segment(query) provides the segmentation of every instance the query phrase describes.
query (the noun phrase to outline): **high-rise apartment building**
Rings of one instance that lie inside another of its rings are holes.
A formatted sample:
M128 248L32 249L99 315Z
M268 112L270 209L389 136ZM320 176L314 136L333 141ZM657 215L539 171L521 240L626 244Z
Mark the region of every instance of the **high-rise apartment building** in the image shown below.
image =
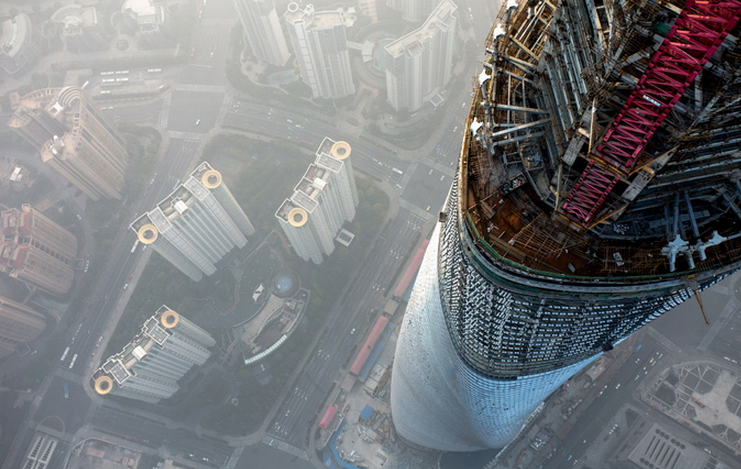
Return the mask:
M387 100L396 111L405 110L412 112L419 110L434 94L439 92L451 80L454 48L457 32L457 19L455 15L457 7L451 0L443 0L420 27L384 47L387 91Z
M0 297L0 359L1 359L15 352L18 345L34 340L43 333L47 326L47 321L46 317L25 305L4 297Z
M53 295L62 295L68 292L74 280L74 272L70 264L77 254L77 241L74 235L34 209L28 204L23 204L21 210L11 209L2 212L2 240L0 244L0 270L12 277L17 278L33 288L38 288Z
M486 57L475 87L456 179L425 256L406 312L397 346L391 386L392 415L397 432L409 442L441 450L464 451L502 447L513 440L536 407L565 380L644 325L741 267L741 185L739 55L737 22L741 14L741 1L612 4L610 11L589 2L508 2L485 43Z
M34 40L32 23L28 15L21 13L0 23L0 67L9 74L15 77L20 76L33 65L39 56L41 51L39 47Z
M7 124L34 147L39 148L41 159L92 199L97 200L102 197L120 199L123 190L128 157L125 141L119 132L101 113L99 107L85 91L78 87L70 86L62 88L48 88L35 91L21 97L16 93L11 93L10 100L14 115Z
M101 395L110 394L152 403L156 403L173 395L179 390L178 381L194 366L204 364L210 356L209 348L214 346L216 342L210 334L203 329L174 311L163 305L144 324L141 331L126 345L122 351L108 358L96 372L93 377L95 391Z
M180 185L152 210L142 215L129 226L137 233L138 239L143 245L150 245L167 260L195 281L199 281L204 274L210 275L216 272L216 263L234 248L240 248L246 245L248 236L255 232L253 226L222 180L221 174L204 161L191 174L187 180Z
M288 24L295 54L299 64L302 79L311 89L314 98L341 98L355 93L345 28L344 14L339 11L315 11L313 4L308 4L302 10L296 2L290 2L284 16Z
M411 22L421 21L428 17L438 4L440 0L387 0L386 4L393 9L401 11L403 20Z
M317 264L321 263L324 255L330 255L334 249L334 238L341 229L344 222L354 219L358 202L358 197L349 156L351 152L350 145L343 141L337 142L326 137L317 150L315 162L309 166L304 176L294 190L294 194L281 205L276 213L278 221L297 254L304 260L311 260Z
M284 66L290 57L287 44L273 0L234 0L239 17L244 29L245 37L252 52L259 61L278 66Z

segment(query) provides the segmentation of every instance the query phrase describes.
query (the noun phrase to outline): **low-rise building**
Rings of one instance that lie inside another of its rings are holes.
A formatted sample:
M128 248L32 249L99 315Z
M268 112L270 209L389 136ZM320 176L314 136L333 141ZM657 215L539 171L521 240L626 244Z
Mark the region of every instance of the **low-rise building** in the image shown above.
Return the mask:
M52 14L49 21L56 25L56 30L68 49L74 52L97 50L105 49L108 45L108 40L104 31L99 22L100 20L96 8L92 6L83 6L71 3L61 7Z

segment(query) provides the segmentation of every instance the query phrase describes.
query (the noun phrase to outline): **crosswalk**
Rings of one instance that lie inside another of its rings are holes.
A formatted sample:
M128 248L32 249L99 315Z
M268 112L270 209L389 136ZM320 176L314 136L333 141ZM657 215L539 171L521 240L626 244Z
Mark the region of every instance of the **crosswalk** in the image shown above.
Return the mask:
M216 120L216 125L220 127L223 123L227 112L231 104L232 98L229 94L225 94Z
M306 451L291 445L287 443L267 435L262 439L262 443L266 444L275 448L279 450L308 461L309 458Z
M204 134L191 132L172 131L168 131L168 136L171 138L176 139L196 141L200 141L204 139Z
M455 177L456 173L456 168L449 166L443 165L429 157L427 157L422 160L422 163L450 177Z
M673 353L678 353L681 349L681 348L651 326L647 326L646 329L648 334L655 339L658 343L664 347L669 351Z
M162 109L160 111L159 122L159 126L166 129L168 124L169 118L170 107L172 98L172 93L167 92L164 96Z
M431 220L435 215L436 217L437 212L433 213L428 212L410 203L403 199L399 199L399 205L400 207L409 211L416 216L423 220L427 221Z
M223 467L223 469L234 469L241 455L245 448L244 446L240 446L235 449L227 462Z

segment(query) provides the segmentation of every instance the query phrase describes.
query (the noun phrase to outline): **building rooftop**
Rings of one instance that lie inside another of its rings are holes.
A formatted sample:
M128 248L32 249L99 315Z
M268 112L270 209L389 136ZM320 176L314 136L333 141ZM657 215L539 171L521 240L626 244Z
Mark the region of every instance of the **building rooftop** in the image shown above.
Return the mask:
M657 423L654 423L629 455L628 459L639 467L649 469L672 469L682 467L693 467L697 468L708 467L723 469L727 466L717 461L710 464L710 456L701 450L693 446L688 442L673 434L666 428Z
M5 20L0 26L0 52L12 57L18 52L23 45L25 41L31 39L32 27L30 19L26 14L22 13L12 18Z
M94 7L85 7L75 4L69 4L63 6L54 12L50 17L50 21L62 24L62 36L75 36L83 34L83 28L88 28L97 27L98 23L97 12Z
M138 25L152 24L159 25L164 21L164 9L162 5L157 5L151 0L125 0L122 6L122 12L128 13L137 20Z
M140 332L127 344L123 347L122 351L109 357L103 364L96 376L96 391L100 394L106 394L112 390L113 383L110 379L114 380L116 384L121 385L131 377L136 375L134 367L147 356L154 346L163 346L168 339L173 333L169 321L174 320L174 325L178 322L179 316L164 304L144 323Z
M7 124L12 128L21 128L31 120L29 113L44 112L55 119L65 127L60 130L59 138L63 134L62 130L76 133L79 126L79 114L81 105L80 98L80 88L73 86L58 88L45 88L33 91L25 95L21 96L16 93L10 93L11 105L14 112Z
M295 188L295 191L302 193L316 201L330 182L330 173L324 168L311 164L308 168L301 180Z
M407 51L413 56L422 49L421 43L425 42L433 37L439 29L448 30L451 26L451 22L456 20L451 16L456 12L458 7L450 0L443 0L421 26L413 31L386 45L385 49L391 56L396 57Z
M313 4L308 4L302 10L297 2L291 2L287 5L287 9L284 13L284 18L289 22L295 24L303 23L310 24L312 20L313 16L314 10Z
M165 232L182 216L186 214L195 203L203 200L211 193L211 189L218 187L222 182L221 174L206 162L202 162L183 183L179 185L166 197L156 205L154 209L144 214L132 223L131 227L138 232L143 225L152 224L160 232Z
M723 146L738 124L739 108L710 109L711 99L731 99L732 92L721 88L725 70L739 67L735 54L716 54L706 63L696 96L703 95L706 114L697 115L695 104L679 102L629 168L614 166L596 149L619 125L610 126L619 110L635 106L629 98L637 80L642 79L663 37L645 30L630 41L619 35L605 39L605 47L622 50L615 69L603 70L598 60L600 44L580 49L579 71L592 67L597 71L584 71L574 84L563 83L542 59L553 55L543 52L562 43L578 42L582 31L571 31L575 24L590 24L590 18L575 18L559 29L550 26L555 19L553 7L544 2L534 9L503 10L485 45L487 52L484 69L474 83L475 98L466 125L458 192L463 224L482 256L506 270L533 278L547 278L552 281L592 284L596 281L612 283L658 282L690 276L741 261L741 188L737 147ZM684 4L675 0L659 8L637 9L635 28L648 24L658 28L673 23ZM601 19L603 32L612 27L594 7L583 15ZM723 49L737 50L736 36L726 36ZM567 105L556 105L560 92L573 96ZM560 60L572 60L556 53Z
M302 226L308 219L306 210L301 208L293 199L286 199L276 212L276 216L290 223L295 226Z
M316 30L329 29L344 25L344 15L336 11L323 11L319 12L315 12L313 17L312 28L310 28Z
M306 29L315 30L321 30L334 28L345 24L344 14L339 11L315 11L314 4L306 4L302 10L297 2L290 2L287 7L287 11L283 14L287 21L294 24L305 24Z

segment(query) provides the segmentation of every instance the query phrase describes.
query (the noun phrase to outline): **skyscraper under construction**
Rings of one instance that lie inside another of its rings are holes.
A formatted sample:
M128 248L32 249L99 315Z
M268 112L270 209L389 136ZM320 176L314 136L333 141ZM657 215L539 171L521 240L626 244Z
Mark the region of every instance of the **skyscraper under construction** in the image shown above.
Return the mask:
M502 447L510 442L538 405L566 379L644 325L741 267L741 86L741 55L736 41L741 4L738 0L631 2L564 0L553 2L508 0L486 40L484 67L476 79L457 176L418 275L399 338L392 378L392 414L397 432L410 443L454 452Z

